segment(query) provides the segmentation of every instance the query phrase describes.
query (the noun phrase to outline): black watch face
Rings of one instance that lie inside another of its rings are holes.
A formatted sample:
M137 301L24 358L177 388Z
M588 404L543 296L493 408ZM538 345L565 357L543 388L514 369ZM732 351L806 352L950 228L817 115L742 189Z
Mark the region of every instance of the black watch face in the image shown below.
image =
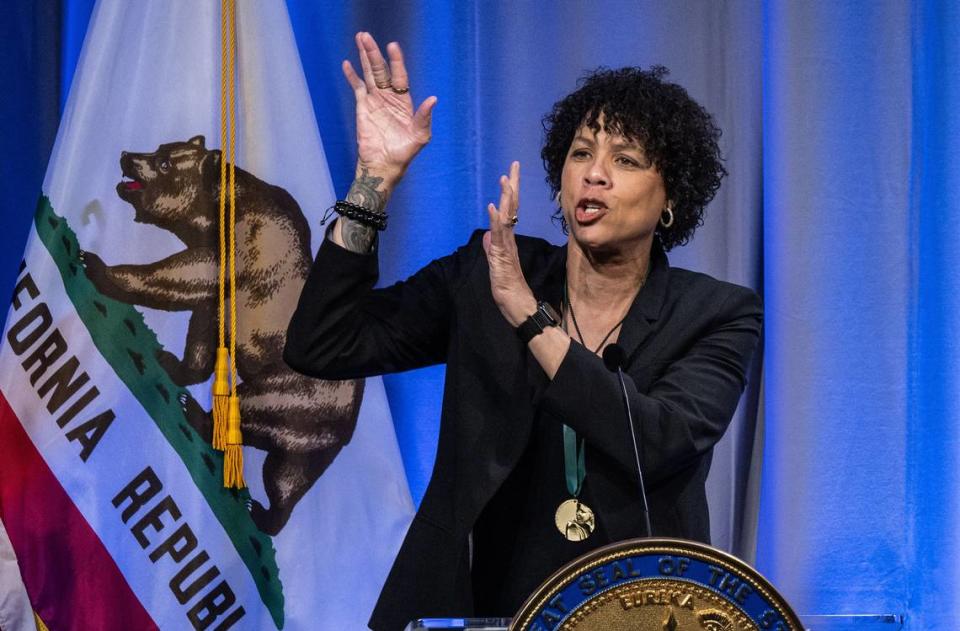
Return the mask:
M548 325L553 326L559 325L561 319L559 315L553 307L547 302L544 301L539 303L539 308L550 320Z

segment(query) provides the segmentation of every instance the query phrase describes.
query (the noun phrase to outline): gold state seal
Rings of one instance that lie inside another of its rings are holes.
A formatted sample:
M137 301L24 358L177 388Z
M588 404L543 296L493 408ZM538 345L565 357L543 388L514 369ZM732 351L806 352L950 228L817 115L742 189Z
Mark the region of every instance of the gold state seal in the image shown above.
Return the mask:
M762 576L741 560L704 544L672 539L637 539L613 544L584 555L558 571L528 599L514 619L510 631L616 631L620 629L635 631L803 631L800 621L780 595Z

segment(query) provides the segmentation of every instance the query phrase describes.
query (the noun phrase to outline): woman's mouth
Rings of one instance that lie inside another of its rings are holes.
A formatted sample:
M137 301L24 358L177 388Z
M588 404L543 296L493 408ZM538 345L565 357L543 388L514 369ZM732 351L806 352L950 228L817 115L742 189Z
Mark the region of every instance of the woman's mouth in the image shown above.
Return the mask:
M579 202L575 209L575 215L576 221L580 224L591 224L596 222L607 213L608 209L605 203L599 200L585 199Z

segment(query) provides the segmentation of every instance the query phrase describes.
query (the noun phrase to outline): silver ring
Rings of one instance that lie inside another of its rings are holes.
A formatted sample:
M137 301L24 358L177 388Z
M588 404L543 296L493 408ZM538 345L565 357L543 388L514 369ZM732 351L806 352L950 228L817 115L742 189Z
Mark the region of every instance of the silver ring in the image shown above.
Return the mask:
M517 225L519 221L518 215L513 215L508 219L508 223L506 225L509 227L513 227Z

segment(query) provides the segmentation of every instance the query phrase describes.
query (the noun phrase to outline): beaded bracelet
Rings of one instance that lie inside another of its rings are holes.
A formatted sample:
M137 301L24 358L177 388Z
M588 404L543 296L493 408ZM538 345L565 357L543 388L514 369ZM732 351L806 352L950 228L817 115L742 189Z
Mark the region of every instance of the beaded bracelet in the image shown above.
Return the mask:
M387 223L387 216L385 212L376 212L369 209L345 200L338 200L333 207L328 208L320 224L324 225L329 217L331 210L342 216L355 221L364 225L381 231L385 230Z

